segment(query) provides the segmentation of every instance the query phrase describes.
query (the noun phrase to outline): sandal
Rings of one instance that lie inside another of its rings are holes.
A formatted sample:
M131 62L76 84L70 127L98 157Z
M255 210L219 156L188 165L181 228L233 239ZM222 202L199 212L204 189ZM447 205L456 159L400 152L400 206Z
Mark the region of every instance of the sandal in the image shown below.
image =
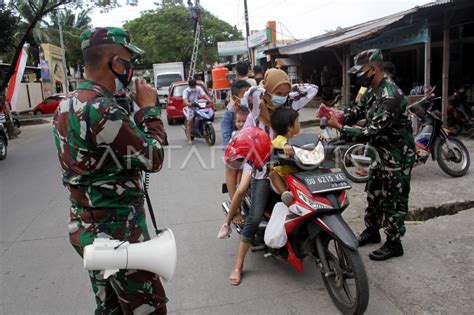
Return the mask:
M217 236L218 239L222 239L229 238L232 231L230 226L228 224L224 223L220 229Z
M240 284L241 282L241 277L242 271L239 269L234 269L231 273L229 277L230 284L234 286L236 286Z

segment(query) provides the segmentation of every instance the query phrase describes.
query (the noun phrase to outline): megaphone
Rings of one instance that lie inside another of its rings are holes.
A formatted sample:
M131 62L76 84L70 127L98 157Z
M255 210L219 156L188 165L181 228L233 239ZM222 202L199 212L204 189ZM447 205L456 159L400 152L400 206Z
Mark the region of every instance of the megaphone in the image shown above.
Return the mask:
M104 277L105 279L122 269L136 269L149 271L158 275L166 281L171 280L174 274L176 266L177 258L176 242L173 234L170 229L164 229L157 237L145 242L131 244L127 242L117 240L101 238L96 238L93 243L85 247L83 260L85 269L90 270L105 270Z

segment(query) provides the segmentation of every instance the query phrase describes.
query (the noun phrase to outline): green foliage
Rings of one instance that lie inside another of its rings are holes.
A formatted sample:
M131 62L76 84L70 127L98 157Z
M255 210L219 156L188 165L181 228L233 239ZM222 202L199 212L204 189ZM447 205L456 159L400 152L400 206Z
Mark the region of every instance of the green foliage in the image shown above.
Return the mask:
M69 9L65 9L60 11L54 11L50 16L51 22L47 30L51 39L50 43L57 46L60 46L59 23L61 23L63 30L63 34L66 57L69 66L75 66L79 60L82 64L82 56L80 35L83 31L91 26L91 20L89 16L90 9L83 10L75 14L73 10Z
M190 61L194 39L192 22L185 6L181 4L177 5L165 5L157 10L145 12L142 16L134 20L128 22L123 26L130 31L132 35L132 41L139 47L145 50L145 54L143 62L148 64L181 61L188 65ZM220 60L217 54L217 42L222 41L237 40L242 38L242 34L235 28L206 11L201 14L201 22L204 30L201 32L202 40L199 52L198 67L204 63L210 65Z
M0 2L0 54L6 53L9 49L10 50L14 49L13 43L14 39L14 34L13 30L17 29L19 19L14 13L13 9L2 2Z

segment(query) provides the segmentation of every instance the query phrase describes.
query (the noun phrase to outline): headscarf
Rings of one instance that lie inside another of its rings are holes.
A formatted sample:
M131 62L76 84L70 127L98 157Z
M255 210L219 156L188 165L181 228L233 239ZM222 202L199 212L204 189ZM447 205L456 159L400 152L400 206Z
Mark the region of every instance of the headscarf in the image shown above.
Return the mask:
M288 75L282 70L273 68L266 70L264 78L264 83L265 93L260 104L260 114L258 119L262 122L267 126L271 127L270 118L271 114L277 107L272 104L271 100L271 96L278 87L285 84L291 88L291 84L289 81Z

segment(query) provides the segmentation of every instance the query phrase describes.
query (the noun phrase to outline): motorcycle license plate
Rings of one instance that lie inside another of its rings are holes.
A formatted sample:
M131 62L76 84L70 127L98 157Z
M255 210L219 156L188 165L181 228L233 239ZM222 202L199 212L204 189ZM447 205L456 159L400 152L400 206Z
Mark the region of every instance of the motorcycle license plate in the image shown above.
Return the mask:
M334 172L331 171L323 174L319 173L307 174L303 179L308 188L311 192L313 194L349 189L352 188L343 172L338 171Z

